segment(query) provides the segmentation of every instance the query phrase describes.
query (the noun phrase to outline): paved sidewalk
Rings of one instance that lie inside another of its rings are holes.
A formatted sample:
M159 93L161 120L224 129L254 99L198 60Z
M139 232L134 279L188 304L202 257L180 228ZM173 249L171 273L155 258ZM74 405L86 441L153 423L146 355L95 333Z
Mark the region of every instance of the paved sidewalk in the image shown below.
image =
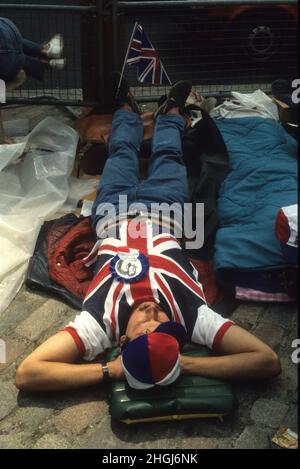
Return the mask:
M23 287L8 309L0 317L0 337L6 342L8 358L7 365L0 365L0 448L95 448L108 449L139 448L152 449L251 448L272 448L271 438L281 424L297 430L297 366L291 362L292 342L297 337L296 320L296 307L291 305L259 305L241 304L231 316L234 321L252 331L268 343L279 353L282 363L283 371L280 377L271 382L238 384L234 386L240 405L233 415L224 419L223 424L217 420L199 420L146 424L135 426L128 426L112 422L110 417L106 390L101 385L79 391L42 394L31 394L20 392L14 387L14 378L16 367L34 348L75 316L76 311L60 302L28 291Z
M27 291L24 286L6 311L0 314L0 338L6 342L7 352L7 363L0 365L0 448L88 448L111 449L137 448L152 449L270 448L275 447L271 442L272 437L281 424L288 426L295 431L297 427L297 367L291 360L293 340L297 338L297 311L295 305L253 304L241 304L230 317L238 324L251 331L275 349L280 356L283 370L281 376L273 381L265 382L236 384L234 388L238 398L239 406L235 413L222 421L214 420L196 420L158 423L129 426L112 422L110 417L106 390L102 385L78 391L43 394L31 394L20 392L14 386L15 370L19 363L39 344L71 320L78 313L64 304L47 296Z

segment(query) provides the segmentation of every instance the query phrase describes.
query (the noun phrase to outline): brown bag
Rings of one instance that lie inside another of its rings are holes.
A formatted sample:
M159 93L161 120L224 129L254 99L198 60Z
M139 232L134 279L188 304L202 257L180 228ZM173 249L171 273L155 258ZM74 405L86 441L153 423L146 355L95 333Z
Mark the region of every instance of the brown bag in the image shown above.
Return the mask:
M107 145L111 130L112 124L112 114L107 114L105 115L90 115L79 119L75 124L74 129L79 133L81 146L87 143L101 143ZM141 115L141 117L144 123L144 140L148 140L152 137L154 125L152 112L146 112Z
M86 174L93 175L101 174L103 170L108 154L108 142L112 125L112 114L100 115L93 114L83 117L76 121L74 128L79 134L80 138L78 151L79 153L80 167ZM153 112L146 112L141 115L144 125L144 141L150 140L152 137L154 125L153 116Z

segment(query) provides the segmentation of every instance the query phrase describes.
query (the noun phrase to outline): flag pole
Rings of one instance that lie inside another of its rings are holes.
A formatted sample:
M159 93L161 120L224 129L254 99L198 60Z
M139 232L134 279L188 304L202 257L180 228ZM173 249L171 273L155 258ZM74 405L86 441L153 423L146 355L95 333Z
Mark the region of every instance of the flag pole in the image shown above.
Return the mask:
M124 73L125 67L126 65L129 52L132 42L134 34L138 24L138 22L136 21L133 29L129 43L126 54L122 69L120 78L118 86L116 93L115 98L117 98L120 88L122 80Z

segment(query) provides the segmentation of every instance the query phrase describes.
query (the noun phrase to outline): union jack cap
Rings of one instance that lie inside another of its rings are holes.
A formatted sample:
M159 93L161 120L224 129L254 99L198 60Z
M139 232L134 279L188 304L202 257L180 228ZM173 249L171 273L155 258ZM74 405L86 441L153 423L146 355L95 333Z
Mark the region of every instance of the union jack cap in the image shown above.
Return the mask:
M130 387L141 390L151 388L157 385L162 386L166 386L174 382L180 376L180 366L179 355L182 348L186 341L186 331L184 327L178 323L170 321L161 324L151 333L143 335L133 340L127 344L122 354L122 365L128 383Z
M281 208L277 216L275 229L277 238L280 242L282 251L285 261L291 264L297 264L298 260L298 218L298 206L299 205L295 204L290 206Z

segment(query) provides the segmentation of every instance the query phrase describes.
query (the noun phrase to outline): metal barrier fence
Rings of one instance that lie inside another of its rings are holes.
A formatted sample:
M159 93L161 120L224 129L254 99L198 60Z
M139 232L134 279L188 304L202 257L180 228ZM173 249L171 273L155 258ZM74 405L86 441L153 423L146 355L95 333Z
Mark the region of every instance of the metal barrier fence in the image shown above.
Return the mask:
M16 23L24 37L39 42L43 42L59 31L65 38L67 65L64 71L47 71L43 84L29 79L20 88L9 93L8 103L23 103L75 105L101 105L104 95L104 82L110 71L121 70L126 50L135 20L139 21L159 54L172 82L187 78L205 95L227 95L233 89L246 92L259 88L268 92L273 80L279 78L293 79L297 77L297 0L164 0L125 1L117 0L68 0L72 5L52 5L0 4L0 16L9 17ZM154 101L168 90L164 87L144 86L137 82L135 67L127 66L125 72L139 101Z
M158 52L172 82L181 79L188 79L205 95L227 95L232 89L247 92L260 88L268 93L273 80L280 78L291 80L297 77L297 0L251 0L147 1L125 1L113 0L111 10L113 18L113 32L112 36L114 56L114 69L121 69L130 35L135 21L139 21ZM140 101L152 101L166 92L166 88L143 86L136 81L136 68L127 66L125 72Z
M72 5L12 4L0 4L0 16L9 18L17 25L23 37L40 44L48 40L55 34L59 32L64 36L65 54L67 60L65 70L46 70L43 83L28 77L22 87L7 93L7 104L21 103L76 105L93 105L101 102L103 95L103 15L103 0L93 1L94 5L80 5L81 2L74 0ZM95 86L91 97L88 83L91 76L97 84L97 90ZM93 48L89 47L87 40L90 32L90 39L93 43Z

